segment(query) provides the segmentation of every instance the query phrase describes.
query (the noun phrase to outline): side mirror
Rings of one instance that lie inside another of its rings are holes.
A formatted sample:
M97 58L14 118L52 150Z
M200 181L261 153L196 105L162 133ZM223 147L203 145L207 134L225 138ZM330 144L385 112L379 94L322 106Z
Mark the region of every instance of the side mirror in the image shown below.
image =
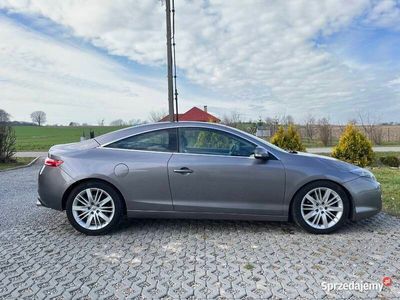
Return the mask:
M257 159L267 160L269 158L269 154L268 151L261 147L256 147L254 151L254 157Z

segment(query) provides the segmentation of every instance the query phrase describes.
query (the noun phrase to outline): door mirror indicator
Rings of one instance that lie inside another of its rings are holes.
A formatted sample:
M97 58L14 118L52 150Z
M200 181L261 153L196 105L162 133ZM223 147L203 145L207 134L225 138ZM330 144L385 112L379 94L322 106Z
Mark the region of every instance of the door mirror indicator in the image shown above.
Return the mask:
M256 147L254 151L254 156L256 159L260 159L265 160L269 159L269 154L267 150L261 147Z

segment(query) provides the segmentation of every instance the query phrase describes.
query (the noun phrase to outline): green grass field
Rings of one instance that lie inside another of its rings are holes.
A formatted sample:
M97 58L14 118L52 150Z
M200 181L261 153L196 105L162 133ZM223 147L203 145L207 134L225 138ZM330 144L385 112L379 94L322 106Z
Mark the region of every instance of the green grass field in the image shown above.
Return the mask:
M49 126L14 126L16 137L16 151L47 151L52 146L56 144L61 144L65 143L78 142L84 131L86 137L89 137L89 130L94 130L96 136L116 130L120 129L123 127L107 126L74 127L64 126L59 126L55 127Z
M374 174L379 182L381 183L383 196L383 211L384 211L390 214L400 216L400 168L379 167L370 169Z

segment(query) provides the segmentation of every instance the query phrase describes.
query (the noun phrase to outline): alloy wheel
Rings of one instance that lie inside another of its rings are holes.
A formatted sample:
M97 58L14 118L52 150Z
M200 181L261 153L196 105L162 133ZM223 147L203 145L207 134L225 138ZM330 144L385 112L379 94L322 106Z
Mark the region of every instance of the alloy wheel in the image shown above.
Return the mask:
M312 227L316 229L326 229L330 228L335 225L341 220L343 213L343 201L339 194L333 190L329 188L325 187L318 187L308 192L303 198L301 202L301 214L305 222Z
M75 220L80 226L86 229L93 230L97 230L103 228L109 224L112 220L114 216L115 210L114 200L107 192L102 189L98 188L88 188L81 191L74 199L72 205L72 213Z

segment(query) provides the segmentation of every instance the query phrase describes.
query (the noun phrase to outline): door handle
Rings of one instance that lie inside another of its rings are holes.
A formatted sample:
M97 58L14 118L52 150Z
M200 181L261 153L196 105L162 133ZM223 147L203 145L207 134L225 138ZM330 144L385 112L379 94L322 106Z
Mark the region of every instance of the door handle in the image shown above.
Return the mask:
M179 169L174 169L175 174L176 173L183 174L190 174L194 172L194 171L186 167L183 167Z

